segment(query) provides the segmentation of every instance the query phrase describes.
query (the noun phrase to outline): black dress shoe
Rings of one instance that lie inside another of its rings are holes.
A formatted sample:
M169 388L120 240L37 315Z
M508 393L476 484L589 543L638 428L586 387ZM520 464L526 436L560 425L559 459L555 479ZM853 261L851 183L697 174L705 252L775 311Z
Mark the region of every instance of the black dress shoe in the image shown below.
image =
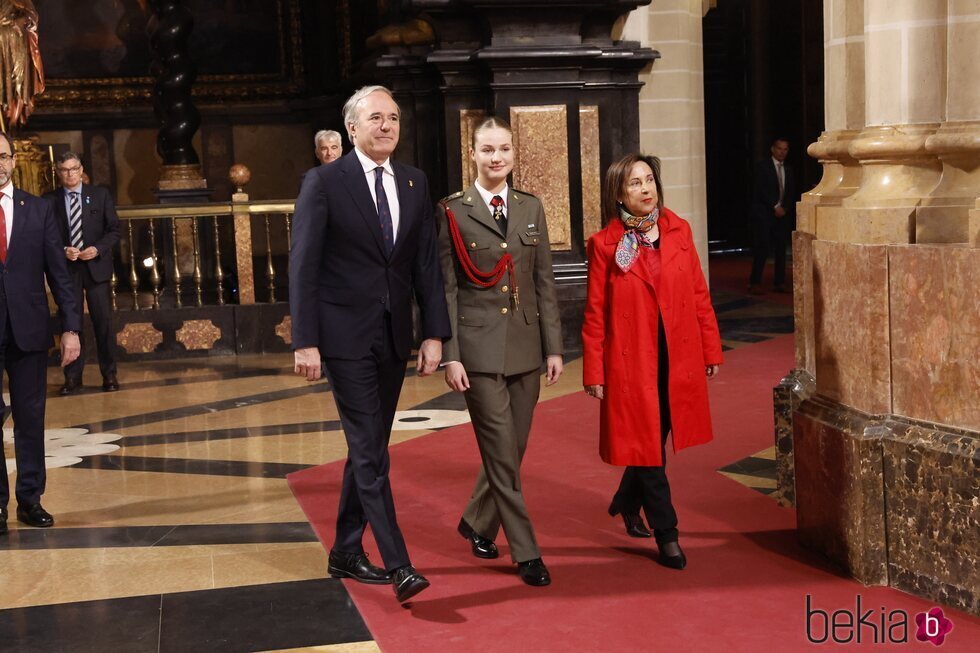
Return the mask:
M550 575L546 567L541 558L538 558L527 561L518 563L518 573L523 582L531 586L548 586L551 582Z
M392 572L392 582L394 592L398 601L404 603L425 589L430 585L429 581L415 570L413 566L408 565L399 568Z
M7 521L7 512L6 508L0 508L0 535L4 535L8 532Z
M677 542L672 542L658 543L659 551L658 563L666 567L678 570L685 569L687 562L686 557L684 553Z
M67 379L59 391L59 395L64 396L74 394L80 391L82 387L81 379Z
M613 500L608 509L610 516L615 516L621 513L627 535L636 538L650 538L652 535L645 525L639 513L628 514L620 510L615 500Z
M458 526L458 530L459 534L470 542L473 556L484 559L494 559L498 558L499 554L498 550L493 540L484 537L478 533L463 519L461 519Z
M102 390L105 392L118 391L120 386L117 380L116 374L113 373L103 377Z
M17 520L32 527L45 528L53 526L54 519L39 503L28 506L18 506L17 511Z
M335 578L350 578L359 582L370 584L388 584L392 582L391 575L385 570L370 563L366 554L362 553L356 554L331 551L328 558L328 573Z

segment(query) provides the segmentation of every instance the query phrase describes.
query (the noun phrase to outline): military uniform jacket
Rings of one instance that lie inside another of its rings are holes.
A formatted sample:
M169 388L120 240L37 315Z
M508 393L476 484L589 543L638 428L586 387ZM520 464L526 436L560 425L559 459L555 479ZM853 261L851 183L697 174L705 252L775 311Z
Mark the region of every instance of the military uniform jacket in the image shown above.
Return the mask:
M511 253L519 290L519 306L515 307L511 299L511 279L506 272L494 286L484 288L472 282L462 269L453 246L445 211L440 203L438 218L440 257L453 336L443 344L443 361L460 361L468 372L512 375L539 369L545 356L562 354L562 335L546 221L542 205L533 195L509 188L506 201L508 228L504 237L476 188L472 186L466 191L455 194L443 200L455 217L465 246L476 268L489 273L504 254Z

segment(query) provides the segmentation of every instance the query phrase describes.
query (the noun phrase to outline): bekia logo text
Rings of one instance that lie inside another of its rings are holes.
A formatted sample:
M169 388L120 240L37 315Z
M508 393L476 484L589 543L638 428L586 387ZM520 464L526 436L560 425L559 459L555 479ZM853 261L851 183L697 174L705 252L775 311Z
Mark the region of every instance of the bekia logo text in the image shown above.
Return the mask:
M907 612L900 609L887 611L885 607L863 609L861 596L857 595L854 609L839 609L831 612L814 606L811 595L806 595L806 636L810 643L821 644L831 641L838 644L861 643L889 644L907 643L909 639L910 620ZM938 606L917 614L914 618L915 640L939 646L943 644L947 635L953 630L953 623Z

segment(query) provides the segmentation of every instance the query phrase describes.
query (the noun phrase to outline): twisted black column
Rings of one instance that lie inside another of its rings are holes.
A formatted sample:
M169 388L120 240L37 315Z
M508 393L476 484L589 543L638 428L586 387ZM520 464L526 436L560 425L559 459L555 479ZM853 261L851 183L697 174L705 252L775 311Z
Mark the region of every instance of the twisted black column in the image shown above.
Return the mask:
M149 0L153 13L147 28L154 57L150 71L156 79L154 90L154 109L160 125L156 147L165 165L199 165L199 158L192 145L192 137L201 125L200 115L192 100L191 90L196 77L196 67L189 54L189 38L193 25L193 18L189 10L178 0Z

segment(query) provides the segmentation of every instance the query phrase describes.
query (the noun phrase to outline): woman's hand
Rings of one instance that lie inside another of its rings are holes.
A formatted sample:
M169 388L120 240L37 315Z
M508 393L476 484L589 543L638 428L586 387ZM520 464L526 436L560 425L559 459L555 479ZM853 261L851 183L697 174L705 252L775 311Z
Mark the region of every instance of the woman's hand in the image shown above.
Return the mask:
M460 392L464 392L470 388L470 385L463 364L459 362L450 362L445 365L445 380L447 384L453 391Z
M585 391L587 394L600 400L604 399L604 385L588 385L584 387Z
M561 355L548 355L547 360L546 385L547 386L553 385L560 377L563 371L563 360Z
M709 365L705 367L706 371L706 375L709 380L717 376L720 370L720 365Z

